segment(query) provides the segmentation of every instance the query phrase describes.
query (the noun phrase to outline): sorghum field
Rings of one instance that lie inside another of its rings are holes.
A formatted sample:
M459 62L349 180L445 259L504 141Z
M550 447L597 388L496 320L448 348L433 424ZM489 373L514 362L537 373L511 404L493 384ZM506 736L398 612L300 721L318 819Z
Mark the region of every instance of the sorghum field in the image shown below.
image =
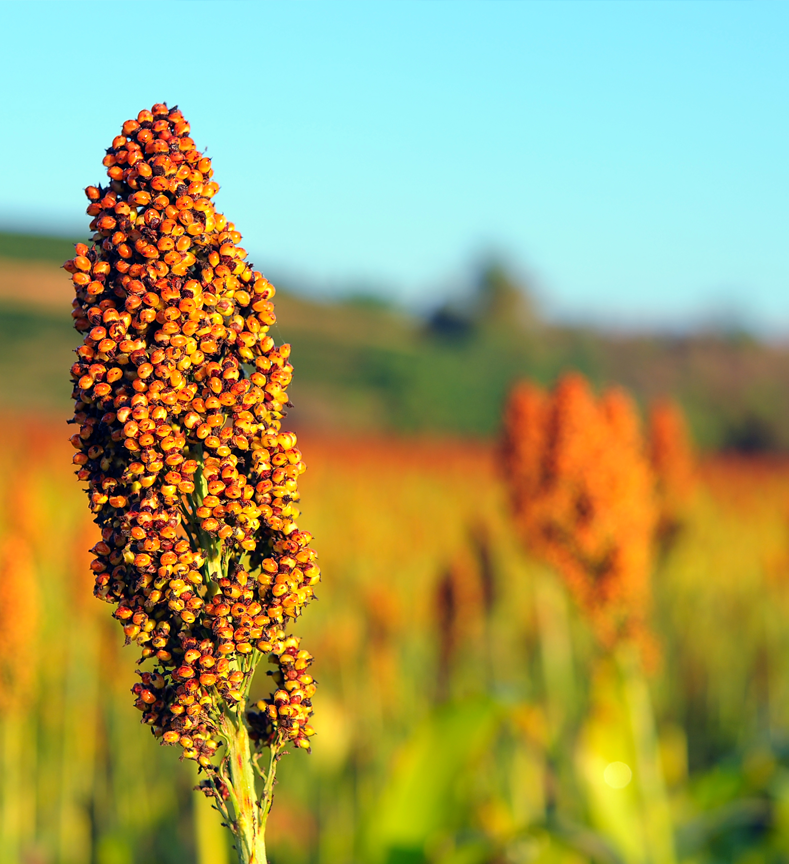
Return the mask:
M295 629L309 641L320 689L315 703L313 754L293 753L282 763L269 830L271 859L278 864L516 864L782 862L789 859L789 462L776 457L710 457L700 460L675 524L653 544L649 566L653 599L644 612L645 674L628 677L559 576L531 555L513 520L498 444L448 438L328 437L311 432L299 439L309 469L302 479L303 521L314 535L324 575L315 605ZM194 764L178 762L178 749L159 747L134 708L135 658L108 606L93 599L89 549L97 540L73 472L64 417L5 415L0 456L0 753L0 860L9 864L225 864L233 859L217 815L194 792Z

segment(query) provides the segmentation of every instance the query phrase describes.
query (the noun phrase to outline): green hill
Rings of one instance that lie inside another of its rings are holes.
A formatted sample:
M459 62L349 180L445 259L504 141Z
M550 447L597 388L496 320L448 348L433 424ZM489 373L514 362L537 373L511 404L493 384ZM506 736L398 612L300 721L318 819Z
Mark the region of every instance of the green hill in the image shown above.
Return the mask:
M22 233L0 232L0 258L34 261L54 262L60 265L64 261L73 256L74 244L78 241L64 238Z

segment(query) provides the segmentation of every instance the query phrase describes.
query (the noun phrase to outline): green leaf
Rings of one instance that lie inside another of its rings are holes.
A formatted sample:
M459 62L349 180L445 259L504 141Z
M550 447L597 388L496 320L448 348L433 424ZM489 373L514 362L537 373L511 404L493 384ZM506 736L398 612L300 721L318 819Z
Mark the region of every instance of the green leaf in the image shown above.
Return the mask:
M463 822L469 803L463 781L490 741L503 715L498 706L489 700L478 701L442 707L425 720L397 755L389 781L369 816L368 833L371 857L389 864L423 861L425 842L442 834L453 833Z

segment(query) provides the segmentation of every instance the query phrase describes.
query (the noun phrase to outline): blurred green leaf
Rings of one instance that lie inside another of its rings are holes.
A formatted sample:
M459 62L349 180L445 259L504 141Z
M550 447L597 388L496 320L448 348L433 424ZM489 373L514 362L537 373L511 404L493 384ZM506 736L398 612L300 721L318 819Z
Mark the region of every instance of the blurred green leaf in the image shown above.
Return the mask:
M593 864L624 864L624 860L612 846L608 839L594 831L558 817L553 817L543 826L546 832L562 844L572 850L581 854Z
M369 817L369 838L372 856L392 864L424 860L423 850L426 841L441 831L453 831L462 824L468 807L460 794L461 780L488 744L502 716L500 708L490 700L479 700L467 703L442 707L425 720L398 754L388 783Z
M424 852L421 848L407 848L398 846L389 849L386 858L386 864L423 864L426 860Z
M762 826L771 819L771 805L766 799L745 799L732 802L711 812L705 813L680 827L677 833L677 845L681 857L690 856L708 848L713 839L720 838L728 833L750 828Z

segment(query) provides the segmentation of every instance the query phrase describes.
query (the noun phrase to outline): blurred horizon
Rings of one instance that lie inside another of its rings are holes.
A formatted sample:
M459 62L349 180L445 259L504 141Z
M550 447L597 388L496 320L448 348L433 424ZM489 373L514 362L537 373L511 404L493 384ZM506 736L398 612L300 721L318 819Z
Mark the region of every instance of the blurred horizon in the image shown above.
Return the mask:
M291 343L296 371L289 421L296 430L357 436L378 435L454 436L490 439L499 434L501 413L507 393L516 381L528 379L548 387L572 369L586 375L596 389L619 385L632 391L644 415L655 401L670 396L685 410L694 440L703 451L789 452L789 405L783 397L789 387L789 343L758 339L734 319L713 321L706 328L676 332L637 332L550 320L518 273L499 260L489 259L467 275L451 298L418 316L359 289L327 302L270 273L277 286L277 321L271 331L275 341ZM71 366L76 339L69 311L73 290L60 265L72 252L69 240L0 233L0 410L18 412L67 411L71 388L65 371Z
M557 310L530 275L502 250L491 248L471 257L446 275L434 293L419 303L409 303L377 280L349 278L346 282L323 284L287 266L276 269L266 268L253 248L249 250L249 256L255 267L266 275L277 289L309 302L323 305L354 304L386 310L427 322L447 308L464 314L472 308L480 279L490 267L500 268L510 275L525 303L542 322L551 326L587 329L604 335L678 337L708 334L728 338L744 338L775 345L789 344L789 328L762 327L735 298L723 297L707 306L700 305L694 316L681 319L631 319L609 315L590 315L580 308L573 310ZM64 255L69 254L77 242L87 242L89 231L71 236L61 232L20 231L0 222L0 266L14 261L58 263L50 250L62 249ZM21 292L14 299L39 305L36 299ZM21 250L13 250L11 243L18 237L24 246ZM42 257L41 245L48 249Z

